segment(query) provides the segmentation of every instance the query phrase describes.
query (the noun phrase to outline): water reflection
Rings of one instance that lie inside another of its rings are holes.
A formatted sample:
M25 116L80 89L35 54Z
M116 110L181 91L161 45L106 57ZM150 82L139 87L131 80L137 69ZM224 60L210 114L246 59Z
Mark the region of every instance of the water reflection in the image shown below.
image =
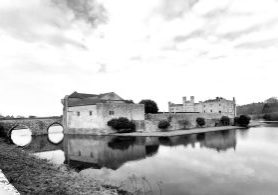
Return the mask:
M30 144L30 143L32 139L32 133L30 129L24 126L18 126L14 128L13 128L10 135L11 140L14 144L22 147L27 145Z
M158 150L159 146L157 141L153 138L149 138L146 143L146 138L142 137L123 137L101 136L85 136L77 135L75 136L66 136L64 143L65 149L66 163L75 168L81 170L90 167L96 168L98 169L104 167L109 168L115 170L122 166L125 162L142 159L155 154Z
M40 158L46 158L57 164L61 163L65 163L74 168L81 174L96 178L112 181L119 181L124 180L133 174L139 177L147 177L153 190L153 194L159 194L158 189L154 189L159 181L163 182L161 189L163 194L275 194L278 190L277 184L278 176L278 153L273 152L278 150L278 128L273 126L269 127L251 128L248 130L234 130L186 135L187 136L165 137L123 137L101 136L75 135L68 135L64 137L63 141L57 144L53 144L47 136L35 136L32 141L27 147L36 152Z

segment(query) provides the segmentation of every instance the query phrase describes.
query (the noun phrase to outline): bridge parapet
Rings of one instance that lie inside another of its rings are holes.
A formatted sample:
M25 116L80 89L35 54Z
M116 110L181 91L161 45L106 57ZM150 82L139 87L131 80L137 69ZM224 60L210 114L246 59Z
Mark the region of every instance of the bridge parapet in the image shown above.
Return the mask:
M9 136L12 130L17 127L19 126L21 127L23 126L29 129L32 133L32 135L39 135L48 134L48 129L51 125L56 124L58 124L62 126L62 117L52 117L46 118L48 117L44 117L42 118L24 118L4 119L0 119L0 132L1 130L3 135Z

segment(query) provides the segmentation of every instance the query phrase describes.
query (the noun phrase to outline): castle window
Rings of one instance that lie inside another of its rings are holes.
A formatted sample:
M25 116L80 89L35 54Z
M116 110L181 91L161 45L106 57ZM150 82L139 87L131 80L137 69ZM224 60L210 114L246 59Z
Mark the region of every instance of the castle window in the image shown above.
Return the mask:
M91 116L92 115L92 111L89 111L89 115Z
M109 115L114 115L114 111L109 111Z
M78 116L80 116L80 112L78 110L77 115Z
M211 112L213 111L211 110L210 110Z
M218 112L221 114L221 111Z

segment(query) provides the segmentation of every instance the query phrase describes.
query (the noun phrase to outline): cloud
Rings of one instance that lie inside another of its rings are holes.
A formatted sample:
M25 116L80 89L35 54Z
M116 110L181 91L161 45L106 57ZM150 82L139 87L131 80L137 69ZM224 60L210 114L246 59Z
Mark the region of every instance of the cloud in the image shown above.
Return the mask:
M258 24L253 25L242 30L229 32L227 33L218 35L220 39L221 38L223 38L232 41L241 37L245 35L246 35L263 30L272 28L278 24L278 18L273 18L268 21L265 21Z
M107 21L107 14L105 9L103 5L96 2L98 1L95 0L52 0L53 3L59 7L64 10L67 9L71 10L74 15L76 19L83 20L88 23L92 26L94 27L99 24L104 23Z
M205 33L205 31L203 30L197 29L199 30L196 30L187 35L179 35L175 37L174 38L174 42L176 42L177 43L186 41L190 39L200 37L204 35Z
M100 68L98 69L98 73L106 73L107 72L107 68L105 64L100 64Z
M83 41L90 30L94 30L98 25L104 23L107 19L106 11L102 5L93 0L80 1L76 0L29 0L29 2L14 0L11 2L6 1L6 6L0 6L0 31L19 40L32 43L46 43L53 46L62 47L69 45L81 49L87 49L87 48ZM87 28L81 23L89 24Z
M264 49L270 47L277 47L278 43L278 38L273 38L275 39L261 40L262 41L246 42L242 43L235 46L236 48L249 49Z
M159 8L158 7L158 12L162 15L164 19L169 20L171 20L182 17L185 13L189 12L191 9L199 0L162 0L162 2Z

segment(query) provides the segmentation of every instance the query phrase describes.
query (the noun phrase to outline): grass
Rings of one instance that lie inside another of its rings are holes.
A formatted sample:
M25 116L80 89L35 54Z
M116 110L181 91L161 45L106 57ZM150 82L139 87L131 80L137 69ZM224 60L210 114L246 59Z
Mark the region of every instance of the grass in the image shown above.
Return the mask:
M99 181L92 178L87 177L79 175L78 173L68 168L64 165L58 166L52 164L46 160L39 159L18 147L8 144L4 140L0 138L0 168L4 173L11 184L22 194L49 194L53 195L58 194L69 195L84 194L84 195L88 194L105 195L126 194L125 192L120 190L116 187L108 186L103 184Z

